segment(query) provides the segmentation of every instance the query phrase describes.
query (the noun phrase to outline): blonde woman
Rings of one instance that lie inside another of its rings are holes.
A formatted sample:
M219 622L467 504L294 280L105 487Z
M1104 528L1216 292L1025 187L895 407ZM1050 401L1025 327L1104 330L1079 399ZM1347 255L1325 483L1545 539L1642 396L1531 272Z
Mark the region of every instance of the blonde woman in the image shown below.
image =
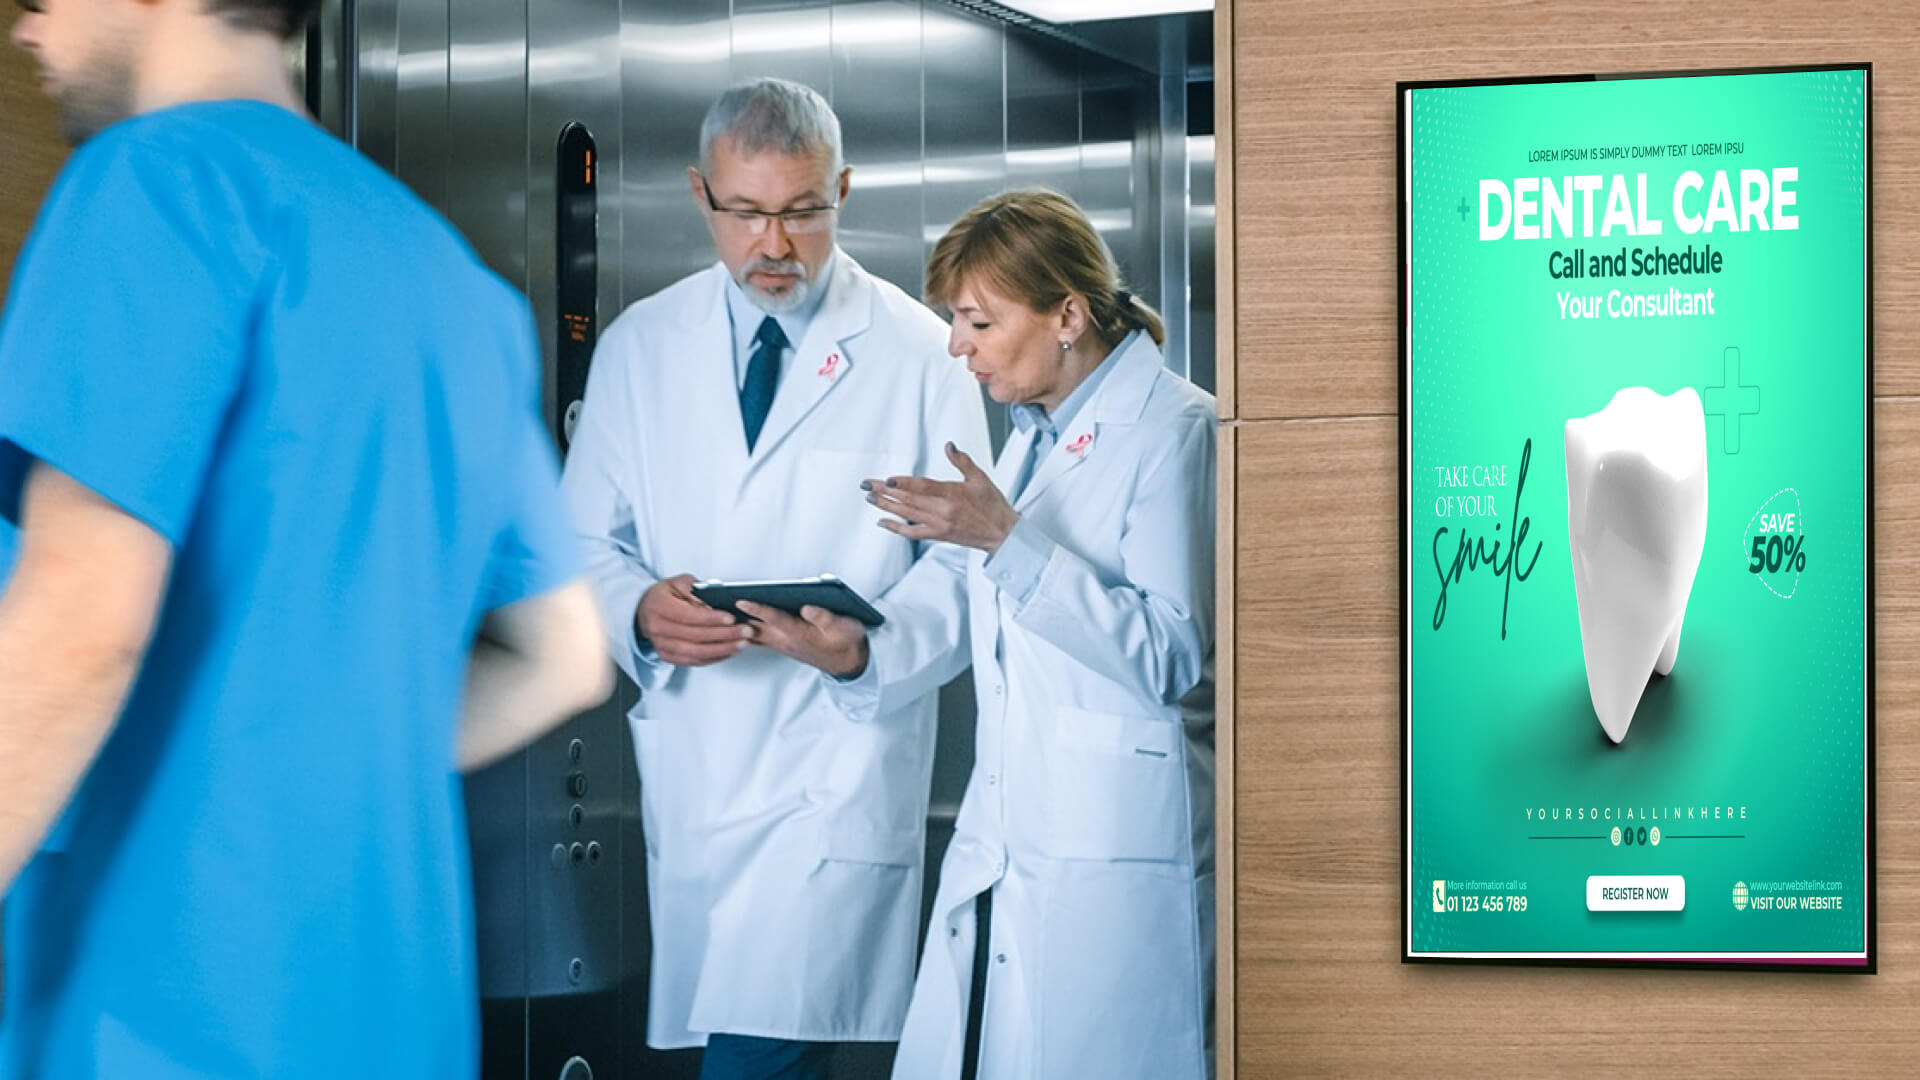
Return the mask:
M1017 424L990 475L959 450L948 450L962 482L903 477L871 485L870 501L893 516L880 524L912 540L953 542L969 551L971 648L979 714L975 765L940 877L933 918L893 1075L901 1080L1086 1077L1176 1080L1211 1076L1213 916L1211 640L1213 621L1215 410L1212 398L1163 366L1161 319L1123 287L1110 254L1077 204L1053 191L1029 190L995 196L964 215L935 247L928 271L928 300L951 311L950 346Z

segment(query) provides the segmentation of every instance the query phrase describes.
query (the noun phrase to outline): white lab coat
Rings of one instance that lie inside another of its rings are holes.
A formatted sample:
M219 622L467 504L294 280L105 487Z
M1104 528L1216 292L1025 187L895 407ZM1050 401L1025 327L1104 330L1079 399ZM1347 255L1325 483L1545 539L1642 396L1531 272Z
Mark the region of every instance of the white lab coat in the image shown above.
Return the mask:
M1057 544L1034 593L1020 606L988 578L979 551L970 558L971 646L980 711L975 764L941 874L925 951L893 1075L899 1080L952 1080L959 1072L974 946L974 897L994 889L980 1075L983 1080L1178 1080L1210 1076L1213 946L1213 745L1210 658L1213 624L1215 408L1211 397L1163 368L1159 350L1141 333L1123 343L1111 369L1035 471L1015 507ZM1031 432L1010 438L993 478L1006 491L1030 447Z
M818 1041L892 1040L898 1036L911 986L938 687L965 667L964 556L944 545L916 545L879 528L859 481L899 474L958 476L942 452L948 439L975 453L988 446L984 414L975 380L945 351L946 327L928 310L838 252L830 269L826 294L782 376L755 450L747 453L738 401L722 265L697 273L630 307L601 337L562 485L581 532L613 657L643 691L629 718L641 777L653 948L647 1042L660 1049L701 1045L711 1032ZM700 578L765 579L835 573L872 601L889 621L870 636L872 673L849 685L759 646L708 668L679 668L637 649L632 619L642 593L662 577L685 572Z

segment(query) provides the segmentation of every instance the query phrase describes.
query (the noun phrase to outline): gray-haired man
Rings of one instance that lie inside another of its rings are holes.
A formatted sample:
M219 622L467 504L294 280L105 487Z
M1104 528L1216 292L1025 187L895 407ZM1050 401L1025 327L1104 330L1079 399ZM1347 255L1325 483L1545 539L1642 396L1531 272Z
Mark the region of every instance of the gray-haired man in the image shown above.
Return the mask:
M647 1042L659 1048L706 1045L705 1078L822 1076L834 1042L897 1039L912 982L937 688L964 666L966 598L956 549L918 545L880 527L861 485L898 475L956 474L945 452L949 442L977 457L988 449L981 398L964 365L946 354L946 328L931 312L835 248L837 216L850 191L837 120L818 93L771 78L732 88L713 105L703 126L700 165L688 170L693 202L708 224L721 261L630 307L602 337L562 484L580 525L613 656L643 690L630 719L641 774L654 946ZM878 630L813 607L796 616L755 608L744 625L692 597L694 580L795 578L828 572L847 581L887 617Z

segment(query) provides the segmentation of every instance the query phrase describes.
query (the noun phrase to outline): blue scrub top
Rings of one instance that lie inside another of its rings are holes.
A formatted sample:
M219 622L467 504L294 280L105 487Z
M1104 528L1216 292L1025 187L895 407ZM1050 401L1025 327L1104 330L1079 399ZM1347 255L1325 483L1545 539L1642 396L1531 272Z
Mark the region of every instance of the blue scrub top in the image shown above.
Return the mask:
M561 585L579 570L574 535L557 494L556 458L538 417L539 361L525 299L486 269L448 225L389 176L300 116L260 102L178 106L118 124L82 145L58 180L21 258L0 332L0 517L17 522L26 466L39 458L104 496L172 542L175 561L151 647L116 726L65 815L64 851L38 856L7 900L0 1076L265 1077L475 1076L478 989L455 724L472 640L485 611Z

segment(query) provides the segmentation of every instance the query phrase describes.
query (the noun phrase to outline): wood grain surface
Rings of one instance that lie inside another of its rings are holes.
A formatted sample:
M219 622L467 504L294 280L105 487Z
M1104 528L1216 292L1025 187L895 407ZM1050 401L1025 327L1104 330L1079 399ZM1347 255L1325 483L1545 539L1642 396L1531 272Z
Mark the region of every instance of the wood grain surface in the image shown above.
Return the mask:
M1216 884L1216 1046L1232 1046L1235 1034L1232 987L1235 983L1236 895L1226 884L1235 880L1236 871L1232 824L1234 820L1235 702L1234 698L1236 650L1230 645L1235 639L1237 549L1233 542L1237 520L1235 504L1238 426L1224 423L1218 433L1218 476L1216 588ZM1235 1080L1232 1056L1219 1054L1218 1080Z
M1237 427L1235 342L1238 310L1235 279L1234 58L1233 16L1236 0L1215 0L1214 31L1216 342L1216 401L1221 419L1217 466L1216 653L1216 1004L1215 1039L1218 1080L1236 1080L1236 1061L1230 1049L1235 1045L1236 917L1234 823L1235 587L1237 581L1235 508Z
M69 150L58 136L55 109L39 87L37 68L29 56L9 41L0 41L0 306L4 303L15 259L36 215L40 203ZM20 13L11 3L0 14L0 29L9 35Z
M1913 1075L1920 1053L1920 583L1902 546L1920 523L1920 21L1920 3L1573 4L1517 1L1426 4L1347 0L1338 4L1240 0L1224 12L1232 52L1233 214L1223 201L1221 295L1235 294L1233 472L1223 482L1223 545L1230 544L1232 617L1222 625L1222 649L1230 650L1231 764L1223 764L1222 843L1231 847L1232 938L1222 936L1221 1076L1520 1076L1651 1072L1678 1076ZM1399 690L1394 121L1395 80L1863 61L1873 62L1878 975L1868 976L1406 965L1400 964Z
M1216 0L1214 19L1215 204L1216 322L1216 356L1226 360L1217 364L1216 401L1223 421L1238 418L1236 366L1230 361L1235 356L1237 297L1233 268L1235 264L1236 236L1230 225L1235 215L1234 122L1235 46L1232 32L1235 0Z

